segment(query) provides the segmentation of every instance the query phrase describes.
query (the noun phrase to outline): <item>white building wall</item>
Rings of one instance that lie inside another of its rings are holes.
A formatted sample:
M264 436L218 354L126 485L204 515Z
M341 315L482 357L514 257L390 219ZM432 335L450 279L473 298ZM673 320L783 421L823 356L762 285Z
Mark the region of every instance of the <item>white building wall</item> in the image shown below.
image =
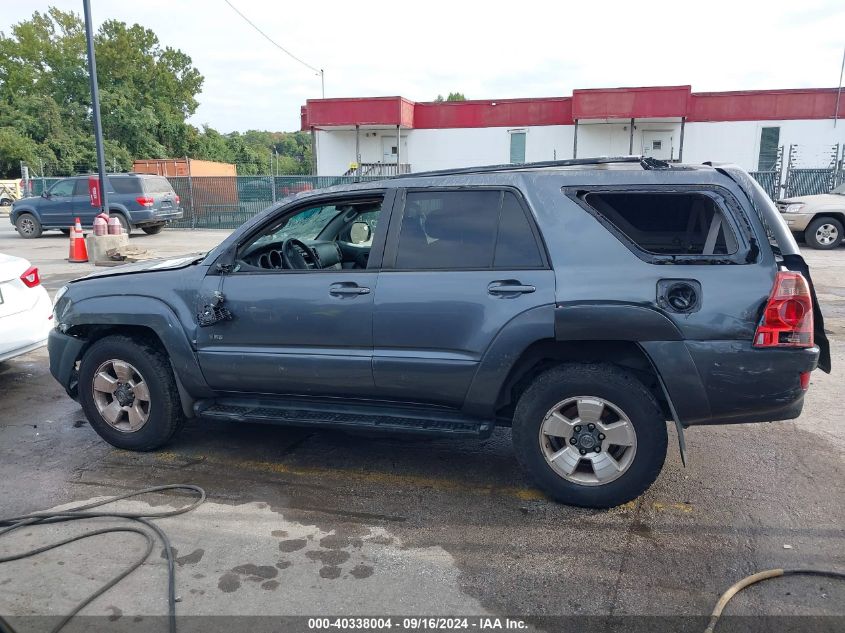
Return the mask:
M531 126L523 127L459 128L449 129L417 129L409 131L407 159L413 171L418 171L508 163L510 159L510 131L526 131L526 162L572 158L574 126Z
M686 124L683 161L690 163L699 163L707 161L733 162L750 171L757 171L762 127L780 127L780 143L787 154L790 143L800 145L798 167L823 167L827 165L832 144L845 142L845 126L839 125L834 129L832 120L787 120L780 121L699 122Z
M412 171L421 171L508 163L510 158L510 130L526 130L526 160L530 162L573 158L574 125L561 126L548 126L430 129L403 130L402 163L410 163ZM780 144L788 150L790 144L800 144L799 166L818 167L827 165L831 144L845 144L845 121L834 129L832 120L789 120L781 121L699 122L685 124L683 161L689 163L709 161L733 162L750 171L757 170L761 127L780 127ZM583 123L578 126L578 157L622 155L629 153L629 123L597 124ZM318 175L342 175L355 160L355 130L317 130L316 135ZM395 136L395 130L362 130L360 134L361 163L383 162L382 136ZM680 144L680 122L636 121L633 153L642 153L643 133L652 130L671 130L675 158Z

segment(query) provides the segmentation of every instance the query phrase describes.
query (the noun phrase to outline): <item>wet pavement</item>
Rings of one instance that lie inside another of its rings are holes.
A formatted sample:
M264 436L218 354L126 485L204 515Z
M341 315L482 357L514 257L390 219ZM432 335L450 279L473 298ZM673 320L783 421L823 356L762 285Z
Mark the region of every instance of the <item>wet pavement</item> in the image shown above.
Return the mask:
M190 514L158 521L176 547L179 614L284 614L707 615L721 592L744 575L774 567L819 567L845 570L845 430L841 412L845 347L845 247L832 252L806 251L834 341L834 375L814 373L804 412L797 421L691 429L686 432L689 464L681 466L674 429L670 427L670 453L655 486L635 502L606 512L571 508L547 500L526 480L515 462L508 430L500 429L485 441L405 439L193 420L165 450L144 454L119 451L102 442L85 421L80 409L49 376L45 349L0 365L0 515L18 514L160 484L195 483L207 489L209 502ZM144 549L131 535L107 535L100 542L84 541L34 558L0 566L0 614L61 614ZM732 614L845 615L845 582L796 577L774 580L741 593L727 609ZM116 619L165 613L165 562L157 552L142 568L88 607L83 613ZM65 281L94 268L64 263L68 241L60 235L26 242L0 224L0 251L25 256L38 266L51 294ZM225 231L168 232L131 238L166 255L209 248L225 236ZM87 528L78 525L29 528L0 541L0 554L46 543ZM175 493L124 502L124 508L179 506L189 498Z

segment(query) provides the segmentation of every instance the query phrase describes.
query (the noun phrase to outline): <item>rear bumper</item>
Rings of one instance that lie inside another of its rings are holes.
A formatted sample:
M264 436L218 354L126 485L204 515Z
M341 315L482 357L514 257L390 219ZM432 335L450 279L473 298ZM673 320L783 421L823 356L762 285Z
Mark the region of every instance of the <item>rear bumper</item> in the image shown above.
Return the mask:
M154 211L132 212L132 221L133 225L140 226L151 224L159 224L163 222L167 222L184 218L184 211L180 208L169 211Z
M816 369L819 357L819 348L797 349L754 349L750 343L737 341L687 341L686 344L697 370L710 407L710 418L688 422L692 424L728 424L785 420L797 418L802 411L805 393L801 386L800 374Z
M46 291L42 286L33 290L39 293L35 304L30 308L14 314L0 317L0 361L7 360L34 350L44 345L53 325L52 316L52 304Z
M54 329L50 333L47 341L50 363L50 371L53 376L62 386L71 398L77 399L78 379L78 373L76 367L76 362L79 358L86 341L62 333Z

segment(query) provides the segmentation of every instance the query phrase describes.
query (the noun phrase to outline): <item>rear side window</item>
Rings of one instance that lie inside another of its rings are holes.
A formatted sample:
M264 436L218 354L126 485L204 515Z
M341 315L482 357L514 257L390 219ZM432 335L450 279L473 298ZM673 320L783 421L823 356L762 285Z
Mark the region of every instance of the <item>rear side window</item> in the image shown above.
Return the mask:
M154 194L171 193L173 192L172 187L167 179L163 177L144 178L144 188L146 193Z
M117 177L112 177L109 180L112 191L119 194L138 194L142 192L139 179L135 178Z
M640 249L650 254L676 256L698 256L731 255L737 252L737 242L734 234L715 198L702 193L602 192L586 193L583 199L589 207L610 223Z
M86 197L89 193L88 179L77 179L75 183L74 190L74 196L86 195Z
M542 268L543 262L536 239L522 206L513 192L492 190L469 191L428 191L407 193L399 239L396 268L422 270L443 269Z

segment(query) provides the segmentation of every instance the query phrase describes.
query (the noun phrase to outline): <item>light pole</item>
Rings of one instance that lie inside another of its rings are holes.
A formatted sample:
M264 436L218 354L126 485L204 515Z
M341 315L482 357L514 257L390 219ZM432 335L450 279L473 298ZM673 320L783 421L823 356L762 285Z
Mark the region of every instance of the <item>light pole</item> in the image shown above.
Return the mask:
M92 21L91 15L90 0L83 0L84 16L87 45L87 50L92 108L92 114L97 157L101 207L101 212L108 214L105 160L101 125L99 99Z

